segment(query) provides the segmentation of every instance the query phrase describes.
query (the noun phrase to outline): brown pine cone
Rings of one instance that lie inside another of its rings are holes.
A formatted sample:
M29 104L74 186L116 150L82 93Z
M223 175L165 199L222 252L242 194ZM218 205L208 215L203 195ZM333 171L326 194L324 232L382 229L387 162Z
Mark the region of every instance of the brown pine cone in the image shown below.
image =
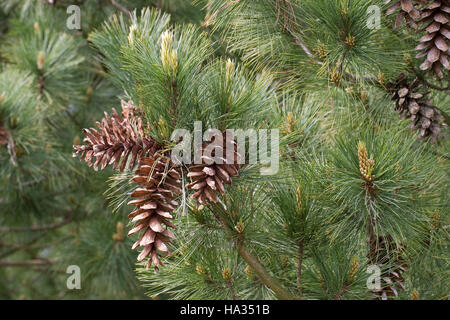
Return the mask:
M138 224L128 233L129 236L137 232L142 231L140 238L134 244L132 248L133 250L140 246L144 247L138 257L138 261L141 261L147 257L150 257L147 263L147 269L153 264L156 271L160 265L164 265L160 259L161 253L166 254L170 254L166 244L176 237L167 227L176 228L169 220L173 219L172 213L177 209L178 203L174 200L182 193L181 184L181 173L179 168L175 167L169 158L159 153L156 153L150 157L145 157L140 160L136 174L131 180L139 185L130 196L138 199L132 200L127 204L136 206L135 210L128 215L132 220Z
M387 300L391 297L398 297L398 290L404 290L404 279L402 275L406 270L407 264L401 256L401 248L398 247L390 236L380 236L370 241L370 250L368 255L369 263L373 265L378 265L381 269L381 290L375 292L375 299Z
M158 145L150 136L145 133L143 122L139 117L135 117L139 111L130 102L126 103L122 100L122 115L119 115L114 108L111 117L105 111L105 115L101 122L97 122L98 130L93 128L89 129L83 129L83 132L87 137L83 140L87 145L74 145L75 152L74 157L80 155L80 159L84 159L88 164L98 171L98 166L102 171L108 164L112 164L115 170L121 161L119 168L121 172L126 168L129 157L128 169L132 169L139 158L152 154L158 149ZM97 158L93 164L93 157ZM146 127L149 131L149 126Z
M404 74L400 74L396 81L387 84L388 91L392 93L392 98L396 103L395 109L397 113L401 114L402 119L411 118L411 124L410 128L414 130L419 130L419 138L429 137L432 141L436 141L441 135L441 127L447 125L443 122L444 118L439 110L432 105L431 101L426 99L427 93L421 93L422 86L417 78L411 82L409 82L407 76Z
M414 5L415 1L409 0L396 0L394 4L387 9L386 14L390 15L400 9L399 13L397 14L394 26L396 28L402 25L404 18L408 24L413 28L417 30L418 26L416 22L420 17L420 12ZM384 4L389 4L393 0L386 0Z
M431 69L440 79L444 77L441 67L447 70L450 70L449 56L450 48L450 16L450 0L431 0L424 11L422 12L419 24L425 25L424 29L427 33L419 40L420 44L415 49L422 51L415 57L419 58L426 57L424 62L420 66L420 70L427 70Z
M237 145L235 141L231 141L231 145L233 146L233 159L228 164L226 159L227 151L227 142L226 133L224 133L220 141L212 141L209 149L213 145L222 150L222 163L215 163L213 158L215 157L215 150L212 152L211 157L204 152L209 144L203 144L202 156L201 158L203 163L190 166L188 175L187 176L191 178L191 183L187 185L188 189L197 191L190 197L196 200L199 204L208 205L210 201L214 203L218 203L218 193L223 195L225 192L225 185L231 185L232 181L232 177L238 176L241 165L237 162L240 158L237 152Z

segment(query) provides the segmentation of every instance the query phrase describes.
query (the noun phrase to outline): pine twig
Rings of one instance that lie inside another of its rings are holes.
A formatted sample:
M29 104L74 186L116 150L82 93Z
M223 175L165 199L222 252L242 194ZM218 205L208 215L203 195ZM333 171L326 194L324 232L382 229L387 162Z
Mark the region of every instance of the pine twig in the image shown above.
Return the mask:
M279 284L277 280L271 276L256 256L252 255L248 249L245 245L243 239L240 239L237 243L237 249L238 253L254 271L265 285L269 288L275 293L277 297L283 300L295 300L298 299L287 290ZM218 214L214 213L215 218L219 221L226 231L233 232L233 227L229 225L227 221Z
M132 18L132 14L131 14L130 10L129 10L124 6L115 0L110 0L111 4L112 5L129 16L131 18Z
M426 80L424 76L418 72L415 68L411 68L414 73L419 79L423 83L428 87L435 90L442 91L449 91L450 89L450 79L448 84L447 87L441 87L433 84Z
M23 249L27 250L38 249L47 248L55 245L67 240L71 238L71 236L68 236L53 242L41 244L34 244L35 241L31 242L33 243L19 244L5 243L0 241L0 247L16 249Z
M53 259L32 259L34 260L22 261L0 261L0 267L32 267L49 265L54 263L56 261Z
M215 12L211 15L208 17L207 15L207 19L202 23L202 26L206 26L210 24L212 20L213 22L219 14L231 6L236 4L240 2L242 0L233 0L228 2Z
M72 221L73 215L71 211L70 210L67 214L65 219L57 223L46 225L41 225L43 226L37 225L26 227L0 227L0 232L19 231L40 231L54 229L58 228L70 223Z
M0 259L1 259L10 255L18 251L23 248L18 247L14 247L7 250L7 251L0 254ZM37 234L36 236L32 237L30 241L29 241L24 245L30 245L34 243L39 239L43 237L43 236L49 231L47 230L42 233L44 234Z
M266 286L272 290L280 299L287 300L295 300L296 298L289 292L279 284L277 280L272 277L267 271L261 263L258 258L252 255L247 248L244 243L238 243L238 253L254 271Z
M334 300L339 300L343 297L345 293L347 293L349 289L349 285L348 284L344 284L344 285L338 293L334 296Z
M441 157L447 160L450 160L450 156L446 154L441 153L438 151L434 151L433 149L432 153L437 156Z
M228 280L230 281L227 281L227 286L230 291L230 293L232 297L233 300L239 300L239 299L236 294L234 288L232 280Z

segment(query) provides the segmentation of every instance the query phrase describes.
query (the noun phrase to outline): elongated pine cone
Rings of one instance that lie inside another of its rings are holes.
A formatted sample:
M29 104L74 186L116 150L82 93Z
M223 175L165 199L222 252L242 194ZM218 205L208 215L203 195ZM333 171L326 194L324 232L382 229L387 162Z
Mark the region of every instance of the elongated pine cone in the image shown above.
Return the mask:
M189 172L187 176L191 179L191 183L187 185L188 189L196 191L191 198L196 200L198 204L207 205L211 202L218 203L218 193L223 195L225 192L225 185L231 185L232 181L232 177L238 176L241 166L239 162L240 157L237 151L237 144L231 138L227 140L225 132L221 139L215 140L208 144L203 144L202 149L201 164L195 164L189 167ZM227 161L226 157L227 152L227 141L233 149L231 160ZM223 151L221 155L215 153L220 150Z
M402 119L411 118L411 124L410 128L414 130L419 130L419 138L430 137L431 141L436 141L441 135L441 128L448 125L443 122L444 118L439 110L433 106L430 100L426 99L427 93L418 92L422 89L420 82L417 78L411 82L409 82L407 76L405 74L401 74L395 82L391 82L387 84L387 89L392 93L392 98L396 103L395 109L397 113L401 114Z
M425 61L421 64L420 69L423 70L427 70L431 69L439 78L443 78L442 66L445 70L450 70L449 56L450 50L450 0L431 0L421 15L420 25L425 25L424 29L427 33L419 40L420 44L415 49L422 51L415 57L420 58L425 57Z
M387 15L390 15L398 11L395 22L394 27L397 28L403 24L403 20L406 20L407 24L415 29L419 28L416 22L420 17L422 13L416 8L414 4L419 1L406 0L395 0L393 5L388 8L386 12ZM386 0L384 4L390 4L393 0ZM422 0L420 1L423 5L424 1Z
M394 297L398 297L398 291L405 288L403 274L408 266L404 259L402 258L400 249L395 243L390 236L380 236L371 240L368 257L370 264L379 266L381 270L381 277L380 282L381 286L380 290L374 290L375 296L374 298L384 300Z
M137 223L133 229L128 232L129 236L142 230L140 238L136 241L132 247L133 250L140 246L144 248L138 256L138 261L142 261L148 256L147 269L153 264L156 271L160 265L164 265L161 261L160 254L170 254L169 250L166 244L176 236L167 228L176 228L169 220L173 219L172 213L176 210L178 203L174 200L182 193L181 184L181 172L179 168L175 167L170 158L157 152L150 157L145 157L140 159L139 164L132 181L139 185L130 196L133 198L138 198L127 203L130 205L135 205L136 209L128 215L133 221Z
M103 170L107 165L112 164L114 169L118 168L122 172L128 164L130 171L135 165L137 159L155 153L158 148L157 144L150 136L145 133L143 122L139 117L135 117L139 112L137 108L133 106L131 102L126 103L122 100L122 115L119 115L114 108L111 117L105 111L105 115L101 122L97 122L98 130L93 128L89 129L83 129L83 133L87 136L84 140L85 145L74 145L74 157L80 155L80 159L83 159L96 170L100 169ZM146 130L150 130L148 124ZM95 156L95 162L92 161Z

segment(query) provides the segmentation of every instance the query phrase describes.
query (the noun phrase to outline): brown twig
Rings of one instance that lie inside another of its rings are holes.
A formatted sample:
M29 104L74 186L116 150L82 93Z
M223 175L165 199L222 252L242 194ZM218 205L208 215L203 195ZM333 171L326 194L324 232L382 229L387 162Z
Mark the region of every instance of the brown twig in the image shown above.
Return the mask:
M344 284L344 285L338 293L334 296L334 300L340 300L343 296L344 294L348 292L349 288L349 284Z
M126 14L131 18L132 18L132 15L130 10L129 10L124 6L115 0L110 0L111 4L118 9Z
M208 17L207 15L207 20L205 20L202 24L202 26L207 26L213 21L216 19L217 15L231 6L236 4L240 2L242 0L234 0L228 2L215 12L211 15Z
M238 253L246 262L258 276L264 284L274 292L280 299L285 300L294 300L297 298L279 284L279 282L270 275L261 263L258 258L251 254L243 242L238 244Z
M437 151L432 151L433 154L437 156L441 157L447 160L450 160L450 156L446 154L441 153Z
M1 253L0 255L0 259L2 259L20 250L22 248L16 247L12 248L11 248L5 252ZM47 229L43 234L41 233L38 234L31 238L25 245L30 245L32 244L44 236L48 231Z
M225 281L227 282L227 286L230 291L230 293L232 297L233 300L239 300L239 299L236 294L234 288L232 280L227 280L229 281Z
M54 263L56 261L53 259L32 259L34 260L22 261L0 261L0 267L35 267L49 265Z
M277 297L283 300L293 300L298 299L283 287L279 283L276 279L271 276L256 256L252 255L244 243L242 237L236 244L237 249L238 253L254 271L265 285L269 288L275 293ZM216 213L214 213L216 220L220 222L223 227L225 231L231 234L235 232L233 227L229 225L227 221L223 217Z
M53 242L41 244L34 244L35 240L31 243L21 244L16 244L0 242L0 247L16 249L23 249L28 250L46 248L53 246L67 240L71 238L70 236Z
M446 87L441 87L433 84L426 80L424 76L414 68L411 68L414 73L420 81L428 87L439 91L449 91L450 89L450 80L448 86Z

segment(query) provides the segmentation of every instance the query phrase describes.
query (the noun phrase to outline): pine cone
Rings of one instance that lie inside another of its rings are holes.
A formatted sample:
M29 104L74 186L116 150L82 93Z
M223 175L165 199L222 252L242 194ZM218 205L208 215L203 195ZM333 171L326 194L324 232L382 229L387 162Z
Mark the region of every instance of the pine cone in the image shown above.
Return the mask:
M421 58L426 56L425 60L420 67L421 70L427 70L431 69L439 78L443 78L444 75L441 69L442 65L446 70L450 70L449 55L450 49L450 45L449 41L450 37L450 22L449 18L450 10L450 0L432 0L424 11L422 12L419 24L426 25L424 29L427 33L419 40L420 44L415 49L422 51L415 57Z
M398 297L398 290L404 290L404 280L402 273L406 271L407 265L401 255L401 248L397 247L397 246L390 236L380 236L370 241L370 250L368 256L370 264L379 266L381 269L381 288L379 291L375 291L376 297L378 299L386 300L390 297Z
M159 265L164 265L160 259L160 253L170 254L166 244L176 237L167 227L176 228L169 220L173 218L171 213L175 211L178 204L175 200L182 192L180 179L181 175L180 169L176 168L169 158L157 152L150 157L141 158L139 164L136 174L131 180L139 185L130 196L138 199L130 201L128 204L137 206L135 210L129 214L129 218L132 218L132 222L137 222L136 226L128 233L129 236L139 231L143 231L138 241L136 241L132 247L133 250L140 246L144 247L138 257L138 261L141 261L147 257L150 257L147 263L147 269L153 264L156 271Z
M186 187L191 190L198 190L190 197L195 200L200 204L208 205L210 201L216 203L218 202L217 193L221 194L225 194L225 185L231 185L233 176L238 176L241 165L237 162L240 158L237 152L237 146L234 140L230 143L233 145L233 160L230 160L228 164L226 159L227 151L227 140L225 132L220 141L212 141L209 147L210 149L213 144L216 148L211 154L212 158L205 154L205 150L208 144L204 144L202 147L202 164L194 165L190 166L188 176L193 181ZM221 156L222 163L215 163L213 158L215 157L215 150L222 149L223 158Z
M400 9L399 13L397 14L394 26L396 28L402 25L404 19L406 20L407 24L411 26L412 28L416 29L419 27L415 21L419 19L421 15L419 10L414 6L414 2L411 0L396 0L394 4L386 10L387 15L391 15L399 9ZM384 4L389 4L393 0L388 0Z
M414 81L410 82L405 74L401 74L395 82L391 82L387 84L388 91L392 93L392 98L396 103L395 110L401 115L402 119L410 118L412 122L410 128L414 130L419 130L419 138L430 137L431 141L436 141L441 135L441 127L447 125L443 122L444 118L439 110L432 105L431 101L425 98L428 93L421 93L419 92L422 87L417 77Z
M89 129L83 129L83 132L87 137L83 140L88 144L84 145L74 145L75 152L72 156L76 157L80 153L80 158L85 160L89 166L93 166L96 171L100 165L102 171L108 164L112 164L114 169L118 168L120 161L120 172L124 170L131 155L128 167L130 170L135 166L136 160L149 154L153 154L158 148L157 143L149 136L144 131L144 127L142 121L139 117L135 117L139 111L130 102L127 104L122 101L122 115L119 115L114 108L111 117L106 113L101 123L97 121L98 130L93 128ZM97 158L93 164L93 157Z

